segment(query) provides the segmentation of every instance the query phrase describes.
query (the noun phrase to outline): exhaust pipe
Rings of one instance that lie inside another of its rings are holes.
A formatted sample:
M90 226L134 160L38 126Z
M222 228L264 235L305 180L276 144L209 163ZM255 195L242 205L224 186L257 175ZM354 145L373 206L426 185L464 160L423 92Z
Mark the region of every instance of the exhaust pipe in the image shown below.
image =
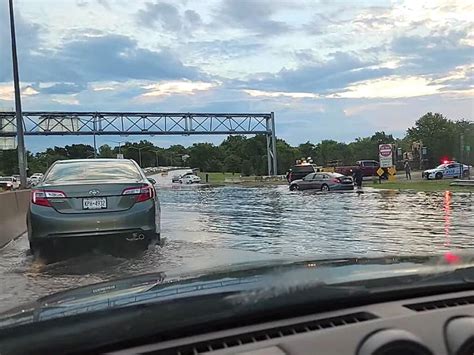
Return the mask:
M143 240L145 239L145 235L143 234L138 234L137 236L137 233L133 233L131 237L127 237L126 240L129 241L134 241Z

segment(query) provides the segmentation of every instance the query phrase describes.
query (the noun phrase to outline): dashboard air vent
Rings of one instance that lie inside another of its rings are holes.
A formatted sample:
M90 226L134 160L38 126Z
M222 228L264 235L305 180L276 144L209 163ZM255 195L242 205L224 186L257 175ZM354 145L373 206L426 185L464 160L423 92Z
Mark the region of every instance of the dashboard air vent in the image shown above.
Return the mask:
M419 312L434 310L444 308L461 306L474 304L474 296L468 296L470 297L465 297L446 299L427 302L411 304L404 305L404 307L408 308L414 311Z
M379 318L373 314L366 312L360 312L329 318L321 319L279 327L249 333L245 333L229 337L215 339L203 342L200 342L182 346L146 352L146 354L184 355L195 355L252 343L303 333L352 324Z

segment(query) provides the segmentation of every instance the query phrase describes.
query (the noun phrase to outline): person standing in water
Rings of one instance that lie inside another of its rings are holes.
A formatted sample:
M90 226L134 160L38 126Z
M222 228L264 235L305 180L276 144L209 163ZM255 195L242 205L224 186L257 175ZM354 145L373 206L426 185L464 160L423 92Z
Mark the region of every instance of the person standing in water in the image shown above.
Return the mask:
M404 164L404 167L406 175L406 179L409 180L407 179L411 180L411 167L408 160L406 160Z
M362 172L360 168L356 168L353 175L354 175L354 179L357 187L358 189L362 188L362 184L363 176Z

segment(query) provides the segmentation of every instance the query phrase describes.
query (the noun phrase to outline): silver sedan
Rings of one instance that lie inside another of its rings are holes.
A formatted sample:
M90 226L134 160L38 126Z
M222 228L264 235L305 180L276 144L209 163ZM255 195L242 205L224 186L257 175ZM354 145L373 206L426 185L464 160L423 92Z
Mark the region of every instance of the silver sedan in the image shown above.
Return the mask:
M291 183L289 187L291 191L299 190L303 190L314 189L323 191L338 190L354 190L354 183L352 177L342 175L342 174L326 172L319 172L317 173L311 173L304 177L303 179L295 180Z
M67 160L55 162L49 169L40 183L32 189L30 206L27 215L28 237L32 251L41 253L50 251L64 241L76 240L81 244L94 239L100 239L111 244L122 242L126 244L145 245L152 241L158 240L160 236L160 207L154 186L146 177L138 165L133 160L117 159L89 159L85 160Z

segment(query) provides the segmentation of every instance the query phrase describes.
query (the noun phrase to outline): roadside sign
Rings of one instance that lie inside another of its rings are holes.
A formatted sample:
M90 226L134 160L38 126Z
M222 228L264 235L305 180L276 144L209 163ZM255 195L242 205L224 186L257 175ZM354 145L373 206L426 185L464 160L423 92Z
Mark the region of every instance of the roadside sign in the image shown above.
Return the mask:
M376 172L379 176L382 176L384 173L384 169L380 168L378 168Z
M396 174L396 170L395 167L391 166L393 167L390 167L387 169L389 174L391 175L395 175Z
M470 152L471 148L470 145L466 145L465 148L466 152Z
M384 168L385 167L389 167L393 166L392 144L380 144L379 147L379 155L380 167Z
M122 154L117 154L117 159L124 159L124 155Z

